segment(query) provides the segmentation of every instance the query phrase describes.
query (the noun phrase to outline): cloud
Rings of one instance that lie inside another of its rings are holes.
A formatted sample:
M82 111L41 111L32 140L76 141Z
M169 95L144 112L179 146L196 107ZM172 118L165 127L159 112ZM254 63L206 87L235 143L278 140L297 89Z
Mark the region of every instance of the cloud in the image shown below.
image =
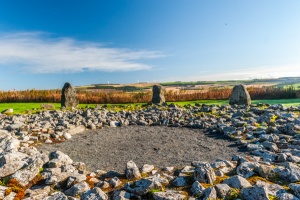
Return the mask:
M153 59L165 56L161 52L142 50L134 50L119 48L105 47L104 45L97 43L77 41L71 38L52 38L49 34L40 32L27 32L23 33L4 34L0 35L0 66L9 66L7 65L20 66L32 73L53 73L70 72L97 71L125 71L150 69L152 67L142 62L146 59Z
M248 68L241 67L240 66L238 70L229 70L227 69L223 71L220 70L216 71L203 71L202 75L195 76L195 75L188 76L184 77L175 77L169 78L165 80L160 80L163 81L179 81L177 80L184 81L209 81L232 80L243 80L271 78L288 77L299 77L300 75L300 64L293 64L293 65L271 66L264 66Z

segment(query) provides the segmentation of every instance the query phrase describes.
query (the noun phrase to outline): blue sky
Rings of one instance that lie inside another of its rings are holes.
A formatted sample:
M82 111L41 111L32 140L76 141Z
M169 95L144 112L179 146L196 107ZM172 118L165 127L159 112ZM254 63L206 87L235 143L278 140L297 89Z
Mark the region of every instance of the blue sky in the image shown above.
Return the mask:
M86 85L96 83L121 83L179 81L222 80L235 79L268 78L287 76L300 76L300 1L296 0L283 1L273 0L162 0L90 0L84 1L74 0L70 1L64 0L2 0L0 4L0 67L2 71L0 75L0 90L21 89L46 89L62 87L64 82L68 81L75 85Z

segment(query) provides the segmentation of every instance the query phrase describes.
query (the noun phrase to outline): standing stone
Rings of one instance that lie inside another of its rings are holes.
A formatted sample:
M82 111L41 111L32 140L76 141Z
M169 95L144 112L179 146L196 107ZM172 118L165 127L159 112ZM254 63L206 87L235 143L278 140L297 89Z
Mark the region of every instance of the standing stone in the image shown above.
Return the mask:
M152 103L157 104L161 104L165 103L164 91L162 87L163 86L155 85L154 85L152 90L153 94L152 99Z
M61 105L63 107L69 108L73 107L76 108L78 104L78 100L76 95L76 91L75 90L70 83L66 82L64 85L63 89L62 87Z
M233 88L232 93L231 95L229 104L231 105L235 104L240 105L250 105L251 103L251 99L249 94L245 86L243 85L238 85Z

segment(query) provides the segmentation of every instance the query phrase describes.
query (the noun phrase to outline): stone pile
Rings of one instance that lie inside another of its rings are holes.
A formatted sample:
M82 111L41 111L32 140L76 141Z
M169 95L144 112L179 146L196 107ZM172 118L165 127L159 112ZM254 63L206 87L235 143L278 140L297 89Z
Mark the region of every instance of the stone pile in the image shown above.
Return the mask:
M287 108L281 105L254 105L248 106L230 105L188 105L182 108L172 104L168 106L159 107L155 105L145 106L141 110L116 112L103 108L69 111L65 110L51 111L42 111L36 114L18 115L10 116L0 115L0 178L1 182L0 191L0 199L85 199L227 199L295 199L300 199L300 118L299 113L300 107L293 107ZM202 162L200 158L195 158L190 166L157 168L151 165L137 166L133 161L129 161L125 166L124 172L104 171L100 169L93 172L87 171L84 163L78 162L73 162L69 156L59 151L49 153L45 152L39 152L33 145L39 142L60 142L71 138L73 134L81 133L86 129L95 129L105 127L127 126L128 125L136 125L151 126L156 125L165 126L195 128L202 129L206 132L219 133L245 147L249 152L249 157L233 156L231 161L221 160L211 163Z

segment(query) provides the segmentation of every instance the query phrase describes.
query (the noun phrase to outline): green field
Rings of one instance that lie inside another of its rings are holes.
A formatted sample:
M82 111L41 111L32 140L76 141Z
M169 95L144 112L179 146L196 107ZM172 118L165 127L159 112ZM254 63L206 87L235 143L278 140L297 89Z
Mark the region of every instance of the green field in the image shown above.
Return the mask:
M26 113L26 110L35 111L35 110L39 110L42 103L0 103L0 112L2 112L7 109L9 108L13 108L15 114ZM300 106L300 98L296 98L298 99L288 99L268 100L252 100L253 105L254 104L262 103L273 104L283 104L283 105L288 107L293 106ZM223 105L228 104L228 100L198 100L194 101L176 102L167 102L170 103L174 103L182 106L188 104L192 104L196 103L212 105L215 104ZM110 108L114 107L122 109L122 107L133 105L136 106L142 105L142 103L138 103L140 104L108 104L109 109ZM95 108L96 104L79 104L79 108L84 108L88 106L88 107ZM55 109L60 109L61 106L60 103L52 103L55 107Z

